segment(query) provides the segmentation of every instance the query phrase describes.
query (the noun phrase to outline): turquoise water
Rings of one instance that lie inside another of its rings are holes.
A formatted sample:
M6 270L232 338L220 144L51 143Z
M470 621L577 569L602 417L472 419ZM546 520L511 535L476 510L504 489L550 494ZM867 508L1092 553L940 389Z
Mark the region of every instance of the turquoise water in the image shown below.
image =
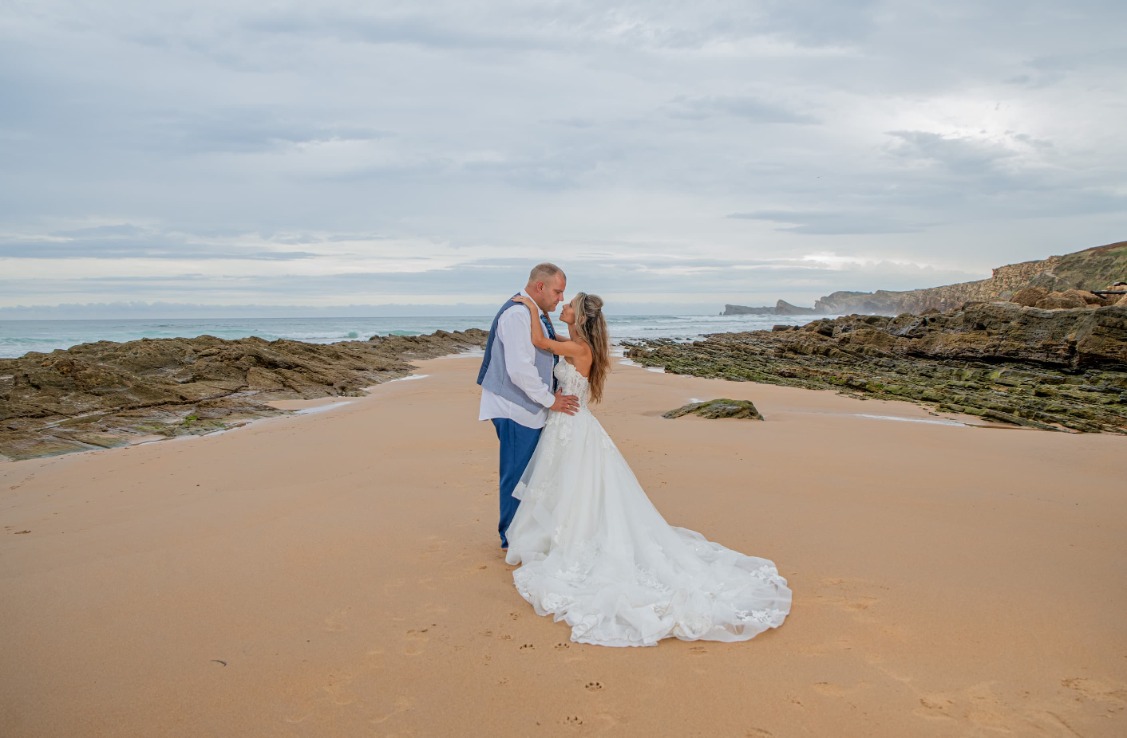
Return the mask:
M430 316L426 317L256 318L65 320L0 320L0 358L13 358L34 351L46 353L84 343L102 340L121 342L146 338L167 338L209 335L227 339L255 336L268 340L283 338L313 343L330 343L349 340L366 340L374 335L419 335L441 330L454 331L475 328L488 329L492 318L488 316ZM688 315L608 316L608 326L614 340L648 338L693 339L705 334L767 329L776 324L800 325L810 321L809 317Z

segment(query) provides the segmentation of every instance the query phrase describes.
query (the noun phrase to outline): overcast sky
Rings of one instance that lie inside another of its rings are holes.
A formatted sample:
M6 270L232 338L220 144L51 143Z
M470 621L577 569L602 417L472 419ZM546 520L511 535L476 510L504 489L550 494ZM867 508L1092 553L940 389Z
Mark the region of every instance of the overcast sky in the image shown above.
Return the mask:
M550 258L568 270L570 289L601 293L616 310L716 310L725 303L770 304L779 297L801 305L837 289L906 289L984 278L992 267L1127 239L1127 4L1119 0L886 2L709 0L636 2L515 0L297 3L232 0L106 0L100 3L9 0L0 7L0 307L153 301L210 305L477 305L486 313L523 281L534 262Z

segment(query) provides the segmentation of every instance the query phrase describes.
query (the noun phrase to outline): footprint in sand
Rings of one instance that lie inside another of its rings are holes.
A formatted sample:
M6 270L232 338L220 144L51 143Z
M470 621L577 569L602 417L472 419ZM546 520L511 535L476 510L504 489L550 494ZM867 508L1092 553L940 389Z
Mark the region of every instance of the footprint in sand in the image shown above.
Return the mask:
M589 682L585 685L585 689L589 691L599 691L603 689L603 685L599 682Z
M931 696L920 697L919 702L924 709L928 711L928 717L950 716L950 711L954 706L955 702L943 696L935 695Z
M340 608L329 614L325 619L325 630L331 632L341 632L345 630L344 622L349 613L349 608Z
M880 601L876 598L866 596L851 600L844 601L842 605L845 610L853 612L862 612L868 610L871 606Z
M288 715L283 718L286 723L293 724L298 724L306 720L312 716L312 713L305 713L300 715Z
M337 706L343 706L351 704L357 700L356 696L350 691L350 687L353 677L348 674L330 674L328 683L322 688L328 695L332 703Z
M856 692L866 689L870 685L863 681L851 686L844 686L830 682L823 681L818 682L813 685L814 690L824 695L831 696L844 699ZM846 699L847 703L850 700Z
M1023 710L1021 705L1010 704L993 690L991 681L974 685L953 694L940 693L924 695L918 700L922 710L917 710L916 714L928 720L956 720L968 722L977 729L985 729L1002 733L1026 734L1030 725L1046 727L1059 731L1060 724L1055 725L1042 716L1035 716Z
M557 650L564 650L570 648L570 643L558 643L553 647Z
M821 584L834 591L827 594L818 594L814 597L819 602L830 605L859 616L863 615L871 608L880 602L879 598L866 594L861 594L862 590L871 590L876 589L887 590L888 587L861 579L833 578L826 578L821 580Z
M510 612L508 616L510 620L515 621L519 619L520 615L516 612Z
M443 552L448 547L448 541L431 536L426 539L426 544L422 554L425 556L435 555Z
M423 629L414 629L408 630L405 636L408 642L404 650L404 655L413 656L421 654L424 650L430 638L427 634L429 630L427 627Z
M565 718L564 723L565 725L574 726L580 726L584 724L582 719L577 716L569 716Z
M380 724L397 715L411 710L413 706L413 702L409 697L403 696L397 696L394 701L394 707L382 715L371 720L372 724Z
M854 645L849 637L838 637L834 641L800 646L796 647L797 651L805 655L819 656L838 651L851 651Z
M1061 680L1062 686L1076 693L1076 701L1092 700L1107 703L1109 713L1120 712L1127 706L1127 685L1121 684L1116 685L1089 678L1073 677Z
M533 650L534 650L534 645L532 644L526 644L528 643L521 645L519 648L520 651Z

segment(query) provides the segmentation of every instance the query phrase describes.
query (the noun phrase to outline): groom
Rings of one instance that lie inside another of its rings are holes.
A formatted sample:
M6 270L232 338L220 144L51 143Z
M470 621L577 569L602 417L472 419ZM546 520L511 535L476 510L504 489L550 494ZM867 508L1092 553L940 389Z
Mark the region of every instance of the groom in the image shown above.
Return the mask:
M493 421L500 444L500 517L498 528L503 550L508 548L506 532L520 503L512 494L534 451L550 410L574 415L578 408L578 398L556 390L552 372L556 357L550 352L534 347L531 341L531 316L525 306L510 299L500 309L492 323L477 381L482 386L479 419ZM563 298L567 278L559 267L550 263L542 263L532 268L526 287L520 293L530 298L539 307L546 334L554 340L555 332L547 314L553 312Z

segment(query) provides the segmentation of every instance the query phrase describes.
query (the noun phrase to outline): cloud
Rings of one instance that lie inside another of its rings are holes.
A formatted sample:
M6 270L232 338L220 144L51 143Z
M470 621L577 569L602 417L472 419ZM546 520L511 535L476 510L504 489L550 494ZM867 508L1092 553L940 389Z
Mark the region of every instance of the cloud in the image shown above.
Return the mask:
M782 230L798 233L821 235L894 233L907 233L920 229L911 225L893 222L886 216L856 213L779 211L760 211L728 214L727 218L764 221L779 224Z
M730 96L699 98L680 96L672 101L670 115L677 118L701 119L719 115L725 115L761 123L812 124L819 122L815 117L790 111L784 107L765 102L751 97L734 97Z
M0 307L23 300L76 302L75 295L222 304L288 302L367 304L371 294L405 303L433 300L492 304L534 262L547 257L566 263L576 279L630 302L740 301L756 294L802 302L836 289L986 275L993 266L1120 240L1127 229L1127 147L1118 124L1127 114L1127 51L1120 37L1127 6L1113 2L900 4L710 0L690 5L623 2L526 3L521 0L276 4L267 10L249 0L94 3L43 0L6 8L0 42ZM805 260L806 255L831 252L855 260L847 270Z
M950 136L924 131L890 131L888 135L898 140L899 145L892 149L894 155L928 164L939 164L953 174L976 176L997 171L1006 161L1017 156L1017 152L998 143L967 136Z
M59 230L40 235L0 234L0 259L6 258L26 263L30 260L58 260L91 259L104 261L170 259L200 261L215 260L288 261L314 258L319 254L290 248L276 249L262 243L233 242L222 238L197 237L181 233L163 233L156 229L125 223ZM279 239L278 244L285 244L284 239Z

